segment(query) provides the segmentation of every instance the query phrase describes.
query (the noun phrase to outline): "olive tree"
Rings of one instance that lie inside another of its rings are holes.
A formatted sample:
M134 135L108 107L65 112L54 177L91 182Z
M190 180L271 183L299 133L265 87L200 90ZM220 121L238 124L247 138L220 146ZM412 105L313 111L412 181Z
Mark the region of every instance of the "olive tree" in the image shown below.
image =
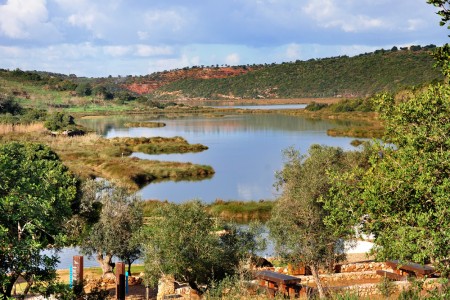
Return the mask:
M147 284L156 285L160 277L164 275L173 275L175 279L189 284L192 288L200 293L206 292L202 286L209 287L212 282L222 280L228 275L233 275L241 262L252 255L260 246L253 231L233 226L218 227L217 220L213 219L206 211L206 206L197 201L191 201L180 205L172 204L161 205L148 224L148 230L146 234L145 257L145 272ZM223 229L220 233L217 229Z
M302 263L309 266L316 282L320 296L324 297L323 285L318 275L319 267L325 267L334 261L342 258L343 248L342 235L336 235L333 229L327 226L324 222L327 213L323 207L322 198L327 195L331 186L328 174L333 171L344 171L352 164L359 163L361 152L345 152L339 148L325 146L313 145L309 150L308 155L302 155L296 150L292 148L285 150L284 154L286 161L282 170L277 173L276 188L283 190L273 210L268 226L270 230L270 236L274 240L276 253L285 261L294 264Z
M350 171L335 175L333 192L326 201L326 207L329 212L326 222L338 230L346 230L344 226L359 224L361 216L366 216L366 221L362 223L362 231L374 235L376 247L374 251L379 260L392 259L422 263L432 262L445 274L450 274L450 214L448 209L450 203L450 91L449 82L435 84L421 90L407 99L397 100L391 95L380 95L377 100L378 111L385 124L386 132L383 143L374 143L368 169L356 168ZM438 49L436 56L444 74L449 75L450 46L446 45ZM441 26L449 20L449 1L427 1L441 9L439 13L442 18Z
M141 201L139 196L131 193L125 189L104 181L90 180L84 183L83 188L82 205L88 207L92 207L95 202L100 208L98 219L91 227L81 242L81 249L83 253L96 258L102 268L103 276L109 276L113 269L113 264L112 260L113 256L119 257L128 263L128 269L130 272L131 263L140 256L140 243L137 242L136 237L141 229L143 222L143 217Z
M72 215L77 203L77 181L59 160L57 155L46 146L35 144L9 143L0 146L0 290L0 298L4 299L11 296L12 290L15 282L21 275L28 283L25 294L33 282L52 280L55 276L55 269L57 261L57 250L63 245L66 239L63 228L65 224ZM43 250L50 247L55 250L45 254Z
M410 99L397 103L393 97L384 95L379 98L380 111L385 121L387 131L385 139L390 144L374 144L370 167L366 171L354 170L350 173L337 175L336 182L340 182L335 194L327 205L330 212L329 223L342 224L343 220L353 219L354 224L358 221L358 217L365 215L369 218L362 229L366 232L374 235L375 239L377 259L395 259L425 263L431 261L444 272L450 272L450 265L448 259L450 255L450 214L448 209L450 201L450 88L448 84L439 84L419 93Z

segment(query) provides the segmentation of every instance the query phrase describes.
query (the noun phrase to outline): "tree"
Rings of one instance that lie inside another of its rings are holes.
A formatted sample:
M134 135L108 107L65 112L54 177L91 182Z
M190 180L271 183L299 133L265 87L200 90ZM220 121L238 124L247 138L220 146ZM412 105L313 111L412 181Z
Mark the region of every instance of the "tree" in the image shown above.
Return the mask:
M17 115L22 113L23 109L18 103L14 101L13 97L2 94L0 94L0 114L4 114L8 113L12 115Z
M375 236L377 258L381 260L394 259L424 263L431 261L443 272L450 272L450 266L448 259L450 252L450 215L448 211L450 204L450 131L450 89L449 84L431 86L426 90L403 102L396 103L393 97L384 95L379 98L380 109L386 125L386 134L385 141L390 144L374 144L370 167L366 172L359 172L359 176L342 175L348 179L359 177L355 184L346 186L342 185L333 202L329 204L330 210L351 207L353 218L367 215L370 219L364 223L363 230ZM339 212L340 216L335 220L351 218Z
M374 250L379 260L394 259L424 263L432 262L444 274L450 274L450 264L448 260L450 253L450 215L448 209L450 202L450 128L450 85L447 81L441 84L432 85L407 99L396 101L394 97L385 94L378 97L378 110L385 123L386 133L383 144L377 142L373 145L369 169L354 168L351 172L335 175L335 183L334 194L326 204L329 214L327 223L342 229L341 224L358 224L364 215L366 220L360 225L363 231L374 236L376 246ZM442 54L439 58L445 75L449 75L449 46L445 45L438 51ZM442 8L443 23L448 22L448 1L428 1Z
M333 229L324 224L324 219L328 213L324 210L321 200L329 191L331 185L328 176L328 172L346 170L351 163L357 163L361 154L357 152L344 153L341 148L313 145L309 150L309 156L299 154L299 152L291 148L287 149L284 153L286 161L282 171L277 173L277 188L282 190L282 195L278 198L268 225L270 230L270 235L274 241L276 253L284 260L293 264L302 263L310 267L318 288L321 298L325 295L321 281L318 275L319 267L328 265L335 260L340 258L338 253L342 253L342 235L335 235Z
M450 20L450 1L448 0L429 0L426 2L433 5L436 7L440 8L440 9L437 13L440 17L441 15L441 20L440 25L443 26Z
M218 228L216 222L206 211L204 205L197 201L191 201L180 205L168 204L162 206L158 209L149 225L149 230L147 234L145 250L145 271L147 284L156 285L160 277L165 274L174 276L176 280L187 282L194 289L200 293L206 291L201 286L208 285L214 281L220 281L228 275L233 275L240 262L251 255L258 247L254 233L234 226L225 226L221 234L217 232Z
M57 155L46 146L35 144L10 143L0 146L0 273L0 298L10 297L15 282L21 276L27 280L28 284L25 294L33 282L49 280L55 276L55 268L57 261L57 250L64 244L65 238L63 227L72 214L77 202L77 181L59 160ZM55 250L50 254L45 254L41 251L50 247Z
M74 118L71 116L65 113L61 112L55 112L54 114L48 115L44 124L47 129L52 131L56 131L65 129L74 125L75 125Z
M83 83L79 83L77 87L75 89L76 94L81 97L88 96L92 94L92 88L90 84L86 82L81 82Z
M102 268L103 276L109 276L113 269L112 258L116 256L120 257L128 263L128 270L130 271L132 262L140 256L140 244L136 242L135 238L142 226L143 222L142 208L140 198L136 195L129 192L125 189L114 185L105 181L98 181L90 180L84 183L83 188L82 205L86 207L91 207L95 203L101 207L99 216L97 222L93 224L87 235L83 239L81 245L81 249L84 254L91 256L95 255Z

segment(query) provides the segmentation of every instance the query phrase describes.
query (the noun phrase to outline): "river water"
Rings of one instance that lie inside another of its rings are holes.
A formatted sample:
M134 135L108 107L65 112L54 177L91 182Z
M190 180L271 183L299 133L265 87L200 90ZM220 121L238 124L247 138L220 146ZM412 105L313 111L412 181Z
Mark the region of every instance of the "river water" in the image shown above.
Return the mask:
M191 143L202 143L210 148L200 153L175 154L163 155L149 155L141 153L135 153L131 155L143 159L190 162L212 166L216 172L212 178L199 181L167 181L149 184L140 191L143 199L156 199L179 203L193 199L198 199L206 203L212 202L217 199L250 201L251 200L274 200L277 196L277 192L273 186L275 179L275 172L282 169L283 162L282 151L289 147L293 147L305 153L312 144L320 144L340 147L347 150L354 149L349 143L354 139L343 137L331 137L326 134L327 129L348 125L350 123L333 120L315 120L281 114L240 114L228 116L194 116L171 118L163 115L158 117L134 116L123 116L81 120L82 124L95 130L107 138L120 137L153 137L157 136L166 137L181 136ZM124 123L134 121L157 121L166 123L166 127L152 128L125 128Z
M94 119L85 119L78 122L96 131L107 138L120 137L151 137L160 136L165 137L182 136L191 143L202 143L210 148L200 153L160 155L148 155L141 153L133 153L132 155L140 158L173 161L182 161L210 165L215 169L216 173L212 178L200 181L183 181L175 182L169 181L149 184L140 191L143 199L152 199L167 200L178 203L192 199L199 199L205 202L211 202L217 199L246 201L263 199L274 200L278 194L273 187L276 171L281 169L283 164L282 151L291 146L305 153L312 144L320 144L340 147L347 150L355 148L350 145L352 138L326 136L327 129L350 125L348 122L329 120L314 120L280 114L239 114L228 116L193 116L173 118L162 115L157 117L139 116L118 116ZM61 261L57 268L69 268L73 255L80 255L77 248L65 248L60 255ZM125 122L157 121L166 123L166 127L152 128L125 128ZM259 255L263 256L273 256L273 244L268 240L268 248ZM85 267L99 265L95 260L85 257ZM290 108L276 106L277 110ZM258 107L265 110L270 107Z

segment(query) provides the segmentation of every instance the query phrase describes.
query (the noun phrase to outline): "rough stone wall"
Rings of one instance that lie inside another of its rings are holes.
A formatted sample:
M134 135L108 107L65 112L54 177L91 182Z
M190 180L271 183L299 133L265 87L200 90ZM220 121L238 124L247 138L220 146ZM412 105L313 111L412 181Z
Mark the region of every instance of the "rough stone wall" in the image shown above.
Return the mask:
M175 281L173 276L171 275L165 275L160 279L158 283L158 287L157 300L163 300L165 295L170 295L175 293Z
M393 270L386 266L387 265L383 262L366 262L362 263L356 263L344 264L340 266L340 273L357 272L375 271L378 270Z

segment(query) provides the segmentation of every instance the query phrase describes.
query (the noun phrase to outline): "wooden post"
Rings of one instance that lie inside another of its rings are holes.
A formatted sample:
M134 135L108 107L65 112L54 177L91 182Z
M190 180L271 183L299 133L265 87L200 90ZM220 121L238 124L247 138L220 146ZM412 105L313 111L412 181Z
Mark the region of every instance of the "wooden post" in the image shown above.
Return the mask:
M84 265L83 256L73 256L73 265L72 269L73 275L72 279L74 285L81 284L83 283L83 271Z
M125 263L121 262L117 262L115 266L116 270L116 299L121 300L125 300Z

